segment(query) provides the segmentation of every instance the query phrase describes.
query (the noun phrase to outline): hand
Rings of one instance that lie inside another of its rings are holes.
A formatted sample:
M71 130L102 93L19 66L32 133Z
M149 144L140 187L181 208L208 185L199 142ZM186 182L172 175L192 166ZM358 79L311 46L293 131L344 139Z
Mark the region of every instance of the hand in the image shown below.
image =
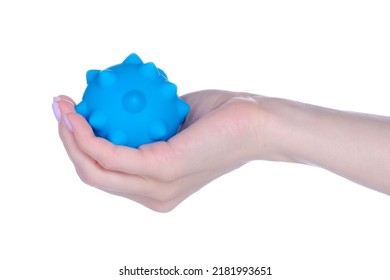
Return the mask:
M115 145L104 139L95 136L92 129L86 120L74 110L75 103L68 96L61 96L56 98L53 104L53 108L59 121L59 133L68 154L73 163L78 174L82 181L109 193L125 197L137 202L155 211L164 212L170 211L189 196L216 178L241 166L251 160L256 159L258 147L261 147L262 140L258 136L262 121L256 100L261 97L245 93L237 93L213 90L208 90L188 94L181 97L191 106L191 111L180 129L179 133L166 142L159 142L143 145L137 149Z

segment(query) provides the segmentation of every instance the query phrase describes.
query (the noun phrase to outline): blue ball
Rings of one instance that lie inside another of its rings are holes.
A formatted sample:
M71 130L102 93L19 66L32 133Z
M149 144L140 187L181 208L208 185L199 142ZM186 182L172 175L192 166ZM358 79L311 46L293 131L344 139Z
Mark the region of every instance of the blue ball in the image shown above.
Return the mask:
M180 126L184 121L190 110L190 106L178 97L176 85L168 81L167 75L152 62L145 63L134 53L128 56L122 63L103 70L88 70L86 76L88 85L84 93L82 100L76 107L76 112L84 116L91 126L96 136L104 138L115 144L136 148L141 145L161 141L166 141L176 134Z

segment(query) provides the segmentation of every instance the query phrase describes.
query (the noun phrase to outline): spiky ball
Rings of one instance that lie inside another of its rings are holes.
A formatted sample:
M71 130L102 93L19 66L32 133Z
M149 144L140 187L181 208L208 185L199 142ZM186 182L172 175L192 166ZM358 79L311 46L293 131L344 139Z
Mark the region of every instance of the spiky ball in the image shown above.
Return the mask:
M76 111L85 117L93 129L96 136L103 137L115 144L136 148L141 145L159 141L166 141L177 133L179 127L189 112L190 106L178 97L176 85L168 81L167 75L152 62L145 63L134 53L128 56L122 63L103 70L88 70L86 76L88 85L84 93L82 100L76 107Z

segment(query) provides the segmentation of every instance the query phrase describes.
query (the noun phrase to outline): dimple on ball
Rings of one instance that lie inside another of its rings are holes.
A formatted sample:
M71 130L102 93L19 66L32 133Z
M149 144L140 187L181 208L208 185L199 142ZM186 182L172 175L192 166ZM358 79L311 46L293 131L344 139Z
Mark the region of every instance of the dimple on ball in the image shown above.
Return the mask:
M185 119L190 110L190 106L178 97L176 85L168 81L167 75L152 62L143 63L139 56L133 53L128 56L122 63L102 70L90 70L86 72L87 85L82 100L76 107L76 112L84 116L91 126L96 136L105 138L115 144L136 148L141 145L161 141L166 141L177 133L178 129Z

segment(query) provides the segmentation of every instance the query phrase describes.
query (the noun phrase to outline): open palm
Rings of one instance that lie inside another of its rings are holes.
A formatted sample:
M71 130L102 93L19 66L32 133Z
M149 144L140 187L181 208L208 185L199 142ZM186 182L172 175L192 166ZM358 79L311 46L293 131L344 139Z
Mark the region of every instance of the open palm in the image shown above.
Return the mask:
M110 193L128 198L156 211L164 212L169 211L175 207L186 198L214 179L237 168L256 157L256 149L259 145L258 129L260 120L255 100L251 94L212 90L207 90L188 94L181 97L191 106L191 111L180 129L179 133L166 142L159 142L143 145L137 149L115 145L104 139L95 136L92 129L86 120L74 111L74 103L67 95L56 98L61 117L59 127L60 135L67 152L73 163L80 178L88 184Z

